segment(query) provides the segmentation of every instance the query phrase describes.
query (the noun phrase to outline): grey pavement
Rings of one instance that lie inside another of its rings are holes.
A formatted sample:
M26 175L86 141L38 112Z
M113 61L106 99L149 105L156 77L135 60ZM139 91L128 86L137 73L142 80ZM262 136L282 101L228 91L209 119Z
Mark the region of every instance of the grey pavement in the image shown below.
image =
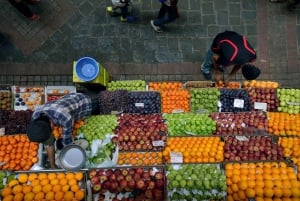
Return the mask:
M256 63L262 70L262 74L259 79L278 81L282 87L300 88L299 42L300 30L299 17L300 9L289 13L286 8L286 2L275 3L268 0L179 0L179 8L180 18L164 27L164 33L156 33L150 25L150 21L157 15L160 5L158 0L134 0L130 8L132 13L137 19L134 23L121 23L119 18L110 16L105 7L111 5L111 0L41 0L40 4L30 7L41 15L41 20L34 22L30 21L17 12L6 0L1 0L0 5L0 33L0 85L72 85L72 63L82 57L87 56L93 57L105 67L110 75L110 80L139 79L150 81L176 81L205 80L200 71L200 65L213 37L218 33L229 29L245 35L257 51L258 57ZM238 82L244 80L239 72L235 78Z

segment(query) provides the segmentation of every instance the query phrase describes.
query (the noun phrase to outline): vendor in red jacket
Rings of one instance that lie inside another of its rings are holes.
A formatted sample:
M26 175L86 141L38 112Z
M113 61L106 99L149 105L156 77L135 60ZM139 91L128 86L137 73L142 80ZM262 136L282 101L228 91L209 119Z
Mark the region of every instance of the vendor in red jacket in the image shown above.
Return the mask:
M227 78L225 80L225 85L229 82L238 70L242 68L242 73L245 79L249 80L253 80L257 78L260 74L260 70L252 64L256 58L256 52L246 39L245 37L235 32L231 31L224 31L226 32L219 33L214 39L210 49L208 50L203 63L201 66L201 70L204 76L207 80L211 80L212 73L216 74L215 75L216 82L221 81L221 73L224 69L228 67L233 66L233 67Z

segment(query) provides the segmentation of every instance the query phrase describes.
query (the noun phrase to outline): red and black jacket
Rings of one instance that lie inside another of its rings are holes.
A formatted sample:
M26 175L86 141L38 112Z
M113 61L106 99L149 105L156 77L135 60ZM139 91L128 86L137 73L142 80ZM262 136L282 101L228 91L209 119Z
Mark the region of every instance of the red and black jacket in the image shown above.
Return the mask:
M256 59L256 52L246 39L245 37L235 32L231 31L224 31L226 32L219 33L214 39L211 48L213 52L219 55L219 57L217 61L218 64L224 66L235 65L239 65L247 63L252 61Z

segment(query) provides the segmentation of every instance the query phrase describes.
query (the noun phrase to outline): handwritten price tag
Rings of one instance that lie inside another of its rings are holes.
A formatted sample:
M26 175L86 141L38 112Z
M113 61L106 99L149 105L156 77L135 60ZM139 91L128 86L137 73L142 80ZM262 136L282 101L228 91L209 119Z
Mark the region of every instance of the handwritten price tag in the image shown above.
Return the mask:
M244 100L242 99L234 99L234 105L233 106L237 108L244 108Z
M152 145L155 147L159 147L164 146L164 141L160 140L156 140L158 141L152 141Z
M267 103L259 102L254 102L254 109L256 109L266 111L267 109Z
M182 163L183 161L183 157L181 152L170 152L170 157L171 163Z

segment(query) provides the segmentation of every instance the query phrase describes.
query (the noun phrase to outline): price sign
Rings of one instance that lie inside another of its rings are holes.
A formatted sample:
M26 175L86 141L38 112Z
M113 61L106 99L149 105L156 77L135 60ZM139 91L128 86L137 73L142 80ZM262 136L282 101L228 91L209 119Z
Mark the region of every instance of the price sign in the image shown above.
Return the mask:
M244 100L242 99L234 99L234 105L233 106L237 108L244 108Z
M249 139L245 136L236 136L235 138L240 141L249 141Z
M164 146L164 141L160 140L156 140L158 141L152 141L152 145L155 147L159 147Z
M171 163L182 163L183 161L183 157L181 152L170 152L170 155Z
M144 103L135 103L135 106L138 107L144 107Z
M267 109L267 103L259 102L254 102L254 109L256 109L266 111Z
M175 109L171 112L174 113L184 113L184 110L182 109Z

